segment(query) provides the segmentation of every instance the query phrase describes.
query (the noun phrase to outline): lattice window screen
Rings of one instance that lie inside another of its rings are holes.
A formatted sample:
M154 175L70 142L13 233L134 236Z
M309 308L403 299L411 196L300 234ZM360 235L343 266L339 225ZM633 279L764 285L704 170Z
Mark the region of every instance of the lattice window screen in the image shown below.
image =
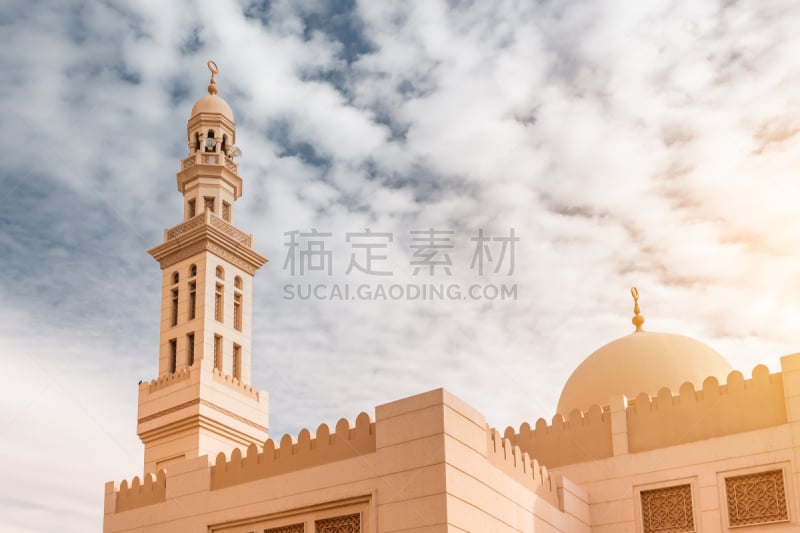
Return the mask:
M337 517L319 520L316 521L316 533L361 533L361 525L360 514L356 513L351 515Z
M670 533L695 532L692 499L691 485L687 484L665 488L642 491L641 496L643 525L644 533Z
M728 508L729 522L730 526L740 526L784 521L788 521L788 513L782 469L726 478L725 482Z
M305 524L301 523L296 524L278 527L266 529L263 533L304 533L304 525Z

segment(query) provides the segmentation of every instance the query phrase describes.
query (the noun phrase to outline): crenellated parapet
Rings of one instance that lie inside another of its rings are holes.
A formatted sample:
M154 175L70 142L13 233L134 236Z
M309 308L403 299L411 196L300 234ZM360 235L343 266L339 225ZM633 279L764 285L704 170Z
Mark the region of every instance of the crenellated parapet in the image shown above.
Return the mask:
M160 389L167 387L177 382L182 381L189 380L192 372L192 367L184 367L175 372L163 375L156 379L152 380L146 385L149 392L153 392Z
M123 480L116 495L116 512L120 512L145 506L160 502L166 501L166 472L162 469L155 475L151 473L144 475L144 481L140 481L138 476L134 477L129 486L127 480Z
M611 415L597 406L593 406L585 413L574 410L566 420L559 414L554 416L550 425L542 418L538 419L533 429L527 422L521 425L518 432L511 427L505 429L504 437L523 451L536 458L543 464L553 468L563 465L609 457L613 455L611 433Z
M513 444L509 438L504 438L497 430L487 427L486 431L487 439L487 453L489 461L494 465L530 489L538 496L544 499L556 507L559 507L558 489L557 483L552 480L546 467L540 464L538 460L531 457L527 451L523 451L518 445Z
M721 385L715 377L709 377L703 383L702 389L696 391L692 383L684 383L676 396L667 388L662 388L654 398L642 393L629 403L627 411L627 428L630 453L638 452L780 425L786 423L787 417L784 400L783 377L780 373L771 374L766 366L760 365L754 368L751 379L745 379L740 371L733 371L727 377L727 383Z
M217 455L216 462L211 471L211 489L215 490L251 481L372 453L376 451L375 424L366 413L360 413L356 419L354 427L345 419L340 419L333 434L326 424L320 424L313 438L309 430L304 429L298 434L296 442L292 436L287 434L282 437L277 445L272 439L265 440L262 452L254 443L248 447L245 456L238 447L232 451L229 460L223 452Z
M212 372L213 374L213 379L221 383L224 383L230 387L256 400L259 400L259 393L255 388L228 374L223 373L220 369L214 368Z
M740 371L733 371L728 375L726 384L720 384L714 376L705 379L701 390L696 390L691 382L684 383L676 393L663 387L654 398L644 392L633 399L626 399L620 395L617 415L596 405L584 413L574 409L566 420L560 415L554 416L550 425L543 419L539 419L533 428L524 422L517 431L510 427L505 430L504 438L550 468L606 458L623 453L634 453L776 426L787 422L782 373L771 374L766 366L760 365L754 368L751 379L745 379ZM623 440L614 448L614 438Z

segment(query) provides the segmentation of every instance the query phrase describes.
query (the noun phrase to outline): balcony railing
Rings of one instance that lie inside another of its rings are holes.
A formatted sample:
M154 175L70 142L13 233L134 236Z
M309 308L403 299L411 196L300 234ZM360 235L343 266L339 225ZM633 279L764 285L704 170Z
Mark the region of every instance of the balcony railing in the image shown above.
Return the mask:
M227 169L236 174L238 174L238 165L222 153L206 153L198 151L181 161L181 169L184 170L197 164L214 165L224 165Z
M231 224L209 211L204 212L180 224L165 230L165 240L172 240L202 225L207 224L217 229L235 241L249 247L252 247L252 236L240 230Z

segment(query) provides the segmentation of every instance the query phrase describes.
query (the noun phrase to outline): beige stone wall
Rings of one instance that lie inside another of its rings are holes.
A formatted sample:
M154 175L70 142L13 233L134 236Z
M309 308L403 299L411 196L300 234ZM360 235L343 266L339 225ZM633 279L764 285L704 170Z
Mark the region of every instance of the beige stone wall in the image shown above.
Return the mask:
M171 465L143 490L136 480L134 486L107 484L104 531L215 531L234 533L305 524L310 528L316 520L358 512L364 532L400 532L429 533L451 531L556 532L586 533L589 510L585 492L571 483L561 484L517 448L488 431L484 417L444 390L437 390L376 407L374 423L363 413L353 425L341 420L332 432L323 424L313 435L305 430L295 439L284 435L277 444L269 439L260 450L255 446L218 457L213 464L204 456Z

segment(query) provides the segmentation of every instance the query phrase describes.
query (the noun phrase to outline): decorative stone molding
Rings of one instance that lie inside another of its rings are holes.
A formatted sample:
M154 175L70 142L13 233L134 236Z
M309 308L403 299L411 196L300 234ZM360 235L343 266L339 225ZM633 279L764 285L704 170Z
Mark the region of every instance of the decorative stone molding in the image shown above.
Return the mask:
M199 253L206 249L206 242L199 242L180 249L167 256L160 260L161 268L164 269L183 260Z
M304 527L304 523L299 523L297 524L289 525L266 529L265 528L264 533L304 533L305 529Z
M250 426L263 432L267 432L268 428L243 417L231 411L217 405L207 400L199 398L194 399L169 408L138 419L138 423L142 424L167 415L199 404L208 407L234 419L242 423Z
M203 225L205 221L203 212L185 222L167 230L166 235L167 240L173 239L191 230Z
M245 233L217 216L212 215L210 218L210 225L219 230L234 240L249 247L251 244L251 236Z
M782 468L769 471L729 477L725 478L725 484L729 525L733 527L789 521L786 495Z
M205 248L210 252L225 260L249 274L251 275L255 275L256 269L255 267L240 257L230 252L224 248L214 243L208 242Z
M644 533L670 533L691 532L695 531L691 484L685 484L676 486L643 491L640 494L641 500L643 529Z

